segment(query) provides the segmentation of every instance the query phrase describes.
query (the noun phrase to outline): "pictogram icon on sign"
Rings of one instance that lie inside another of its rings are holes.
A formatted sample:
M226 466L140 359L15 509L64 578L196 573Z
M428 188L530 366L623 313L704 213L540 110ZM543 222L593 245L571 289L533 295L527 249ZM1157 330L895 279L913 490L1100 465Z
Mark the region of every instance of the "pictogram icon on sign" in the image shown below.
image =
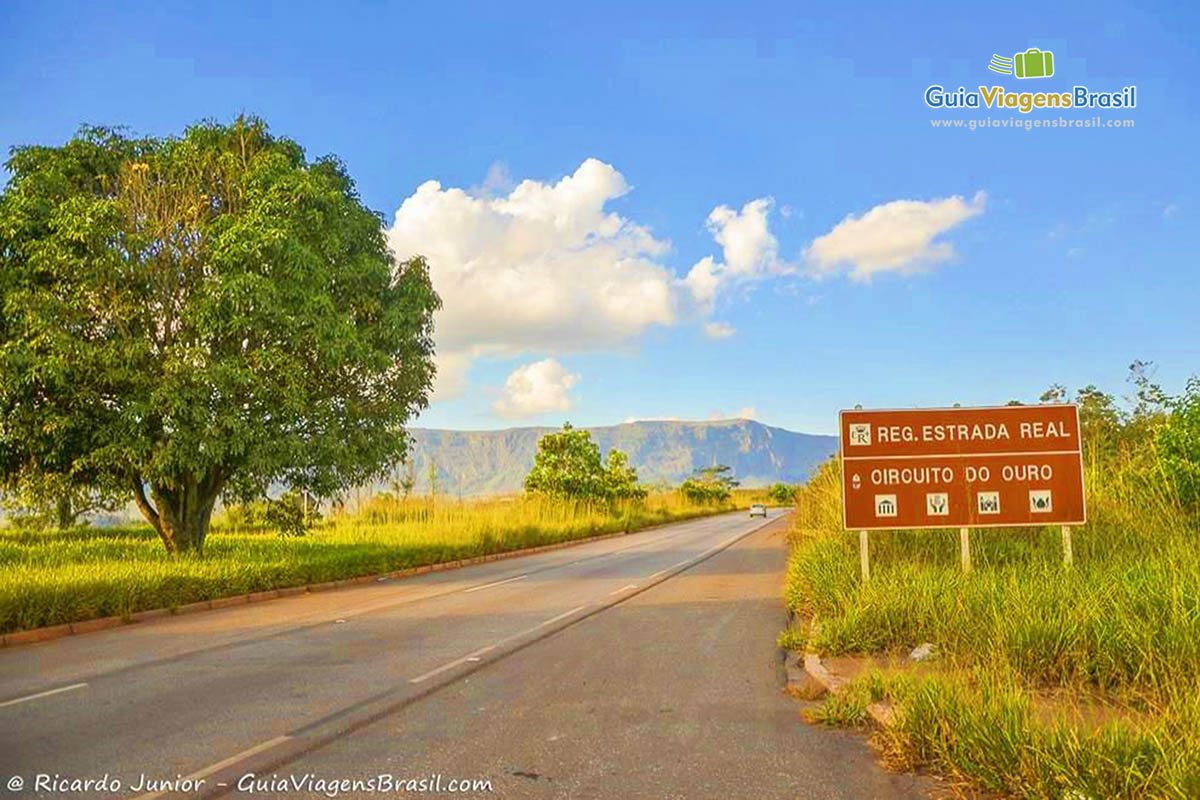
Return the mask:
M871 433L871 425L867 423L850 424L849 439L849 444L856 446L869 446L872 440Z
M978 514L1000 514L1000 503L999 492L993 491L984 491L977 494Z
M1029 490L1030 513L1051 513L1053 510L1051 490Z
M948 493L926 493L926 510L928 515L933 516L948 516L949 510Z
M880 494L875 496L875 509L877 517L895 517L897 514L897 503L895 494Z

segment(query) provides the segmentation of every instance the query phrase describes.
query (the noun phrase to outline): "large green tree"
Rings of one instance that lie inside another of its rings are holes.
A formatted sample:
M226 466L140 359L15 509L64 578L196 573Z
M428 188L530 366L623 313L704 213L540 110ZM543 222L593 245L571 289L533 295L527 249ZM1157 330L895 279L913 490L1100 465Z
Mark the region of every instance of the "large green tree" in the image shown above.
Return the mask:
M421 257L397 263L388 249L380 216L365 208L343 166L331 156L310 162L295 141L273 136L260 119L240 118L228 125L207 122L190 127L178 138L131 138L116 130L86 127L62 147L16 147L7 163L11 177L0 198L0 482L6 487L32 474L59 476L70 483L124 486L172 553L201 552L217 496L250 497L279 481L324 496L377 475L406 453L405 422L426 403L433 376L432 314L440 306Z

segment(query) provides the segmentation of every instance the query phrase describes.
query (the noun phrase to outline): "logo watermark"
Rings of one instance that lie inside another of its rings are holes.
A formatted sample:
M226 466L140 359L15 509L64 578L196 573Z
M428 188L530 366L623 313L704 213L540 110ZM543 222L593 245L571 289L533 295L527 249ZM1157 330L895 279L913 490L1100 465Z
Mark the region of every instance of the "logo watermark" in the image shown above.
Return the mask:
M1097 116L1086 118L1066 118L1061 117L1046 119L1019 118L1015 117L1004 118L986 117L979 119L963 119L937 118L929 120L933 128L959 128L971 131L986 129L1004 128L1027 131L1036 129L1047 128L1066 130L1095 130L1109 128L1135 128L1135 121L1131 119L1107 119Z
M994 54L988 66L991 71L1002 74L1011 75L1019 79L1040 78L1046 78L1054 75L1054 59L1052 51L1042 51L1037 48L1029 48L1026 52L1015 54L1010 58Z
M4 785L10 793L24 792L27 788L40 795L111 795L124 797L149 793L174 793L195 794L212 789L225 790L238 795L282 795L315 796L332 800L346 794L367 795L371 794L394 795L492 793L495 789L491 779L453 777L435 773L424 775L401 775L386 773L357 777L324 776L312 773L262 776L254 773L243 774L234 784L219 782L210 786L207 779L176 775L172 777L158 777L142 774L124 781L108 773L97 776L77 776L54 773L38 773L27 779L19 774L8 777Z
M948 88L940 83L926 87L923 97L926 107L940 111L1013 111L1023 115L1039 115L1046 112L1053 113L1058 119L1035 125L1013 124L991 125L978 120L967 126L964 120L949 120L943 125L932 119L933 127L965 127L972 131L982 127L1019 127L1027 130L1037 127L1067 128L1078 127L1086 128L1133 127L1133 120L1100 121L1098 116L1087 124L1075 125L1060 116L1062 111L1081 110L1103 113L1107 111L1136 109L1138 104L1138 86L1130 85L1115 89L1097 90L1087 85L1073 84L1037 91L1013 90L1000 85L979 85L974 88L962 86ZM987 67L991 72L1021 80L1054 78L1056 74L1056 60L1053 51L1031 47L1010 57L993 53Z

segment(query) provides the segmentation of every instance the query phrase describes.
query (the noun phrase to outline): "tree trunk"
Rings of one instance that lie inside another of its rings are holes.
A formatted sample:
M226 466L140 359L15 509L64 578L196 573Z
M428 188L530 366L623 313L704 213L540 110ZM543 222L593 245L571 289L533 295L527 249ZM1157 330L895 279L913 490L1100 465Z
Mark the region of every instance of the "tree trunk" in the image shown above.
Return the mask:
M173 485L153 482L149 487L153 505L146 496L144 485L140 477L134 479L134 496L139 509L159 534L168 552L174 555L202 555L204 542L208 531L215 502L224 484L224 480L219 473L214 472L201 476L187 476Z
M77 515L69 496L61 496L55 500L55 510L58 529L63 530L72 527L75 523Z

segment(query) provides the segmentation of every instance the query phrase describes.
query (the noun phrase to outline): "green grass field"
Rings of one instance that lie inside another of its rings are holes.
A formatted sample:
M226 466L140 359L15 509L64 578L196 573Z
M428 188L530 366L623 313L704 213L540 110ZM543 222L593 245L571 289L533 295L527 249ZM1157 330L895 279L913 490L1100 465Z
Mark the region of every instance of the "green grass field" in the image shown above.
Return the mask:
M871 580L864 586L859 577L857 535L842 531L837 466L830 463L800 494L785 596L790 609L816 623L806 647L823 655L902 654L921 642L934 642L940 654L931 675L869 671L815 715L818 720L838 724L861 724L868 701L890 699L899 711L892 726L875 735L891 762L902 768L927 767L1004 795L1036 798L1200 798L1200 525L1153 482L1119 461L1091 462L1087 475L1090 523L1074 532L1074 566L1063 566L1058 528L973 531L973 573L961 572L956 530L871 533ZM791 645L806 644L790 632Z
M0 633L185 604L240 594L362 576L584 538L715 513L748 504L750 494L741 492L725 506L693 506L676 493L654 494L643 503L614 509L522 497L473 502L415 499L406 502L379 500L369 503L360 514L337 516L302 537L281 537L271 530L242 530L216 525L207 540L204 558L170 558L151 527L90 528L43 532L0 530Z

